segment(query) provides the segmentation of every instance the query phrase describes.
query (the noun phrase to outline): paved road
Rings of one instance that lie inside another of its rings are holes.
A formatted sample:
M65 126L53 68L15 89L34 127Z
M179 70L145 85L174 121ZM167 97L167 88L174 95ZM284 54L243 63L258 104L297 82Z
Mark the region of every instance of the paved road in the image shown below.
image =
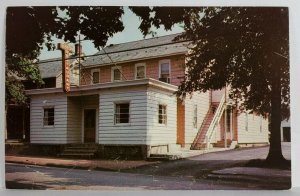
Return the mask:
M233 150L224 151L211 153L200 155L177 161L165 162L143 167L136 169L132 170L128 170L128 172L148 174L166 176L188 177L192 177L196 179L205 178L211 171L232 167L236 167L243 166L247 162L252 159L265 159L267 156L269 147L260 147L256 148L244 148ZM284 157L289 160L291 159L291 152L290 143L282 143L282 149Z
M286 185L280 188L280 185L257 182L241 182L237 181L231 182L216 180L211 180L207 179L207 175L213 171L221 169L241 166L250 159L265 159L268 153L268 147L262 147L260 148L254 148L233 150L213 153L197 156L182 160L165 162L128 170L122 170L122 172L94 171L45 167L14 164L6 164L6 180L8 188L44 189L73 189L118 190L194 190L217 189L275 189L286 188ZM290 160L290 143L283 143L282 147L284 156Z
M190 178L183 178L160 176L114 172L102 171L93 171L74 169L69 169L49 167L34 166L17 164L6 163L6 184L7 188L30 189L56 189L60 190L64 189L96 190L187 190L220 189L228 190L237 189L248 189L236 184L230 184L201 180L197 180ZM257 187L252 187L253 189L257 189Z

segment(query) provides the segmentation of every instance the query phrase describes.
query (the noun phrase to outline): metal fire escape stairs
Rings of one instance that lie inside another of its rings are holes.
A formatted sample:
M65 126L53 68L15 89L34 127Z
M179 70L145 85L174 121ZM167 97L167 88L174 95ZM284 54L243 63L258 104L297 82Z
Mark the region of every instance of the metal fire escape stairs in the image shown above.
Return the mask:
M225 94L224 94L221 99L219 103L212 103L210 107L196 136L191 146L191 150L207 149L208 150L211 146L211 140L217 129L216 128L220 122L222 116L226 108L226 105Z

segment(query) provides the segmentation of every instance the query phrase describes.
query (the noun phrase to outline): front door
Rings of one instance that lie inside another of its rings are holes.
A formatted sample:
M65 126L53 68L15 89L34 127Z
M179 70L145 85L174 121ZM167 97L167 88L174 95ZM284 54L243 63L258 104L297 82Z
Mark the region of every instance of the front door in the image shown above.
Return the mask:
M96 109L84 109L84 143L95 143L96 127Z

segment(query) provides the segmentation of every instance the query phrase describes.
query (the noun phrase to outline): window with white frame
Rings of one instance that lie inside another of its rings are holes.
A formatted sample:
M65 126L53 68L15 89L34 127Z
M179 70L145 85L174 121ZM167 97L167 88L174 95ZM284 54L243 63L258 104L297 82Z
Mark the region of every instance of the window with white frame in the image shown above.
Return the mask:
M168 106L159 104L158 113L158 120L159 124L165 124L166 126L167 122L167 107Z
M50 107L48 108L44 108L43 124L45 126L50 126L54 125L54 107Z
M116 67L113 67L112 70L112 81L120 81L121 79L121 71L122 71L120 66Z
M92 71L91 69L91 73L92 81L91 79L92 84L96 84L100 82L100 73L99 69L93 69Z
M196 128L197 128L197 105L194 105L193 119L193 127Z
M116 103L115 106L115 124L129 123L130 121L129 122L130 114L130 103Z
M170 83L170 60L163 60L159 62L159 80L165 82Z
M135 65L135 79L144 79L146 76L146 65L143 63L139 63Z

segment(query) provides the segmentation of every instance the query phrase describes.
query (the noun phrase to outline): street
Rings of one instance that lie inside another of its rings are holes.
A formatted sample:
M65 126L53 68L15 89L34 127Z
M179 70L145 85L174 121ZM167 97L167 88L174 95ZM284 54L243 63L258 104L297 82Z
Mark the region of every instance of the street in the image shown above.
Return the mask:
M57 168L33 166L18 164L10 164L6 164L6 176L7 188L36 189L56 189L60 190L64 189L97 190L186 190L221 189L242 189L242 187L231 185L221 184L217 182L193 180L195 179L171 177L136 174L102 171L95 171L72 169Z
M156 164L144 166L133 169L126 169L119 172L115 171L85 170L70 168L45 167L22 164L6 163L6 184L7 188L20 189L55 189L62 190L66 189L79 190L211 190L244 189L285 189L289 187L290 180L284 180L290 178L288 177L283 179L283 182L276 184L265 181L252 181L212 179L208 178L209 173L222 169L231 168L240 166L248 160L253 159L265 159L268 152L268 147L262 147L258 148L240 149L211 153L197 156L186 159L174 161L156 163ZM290 144L283 144L283 153L286 158L290 160Z

